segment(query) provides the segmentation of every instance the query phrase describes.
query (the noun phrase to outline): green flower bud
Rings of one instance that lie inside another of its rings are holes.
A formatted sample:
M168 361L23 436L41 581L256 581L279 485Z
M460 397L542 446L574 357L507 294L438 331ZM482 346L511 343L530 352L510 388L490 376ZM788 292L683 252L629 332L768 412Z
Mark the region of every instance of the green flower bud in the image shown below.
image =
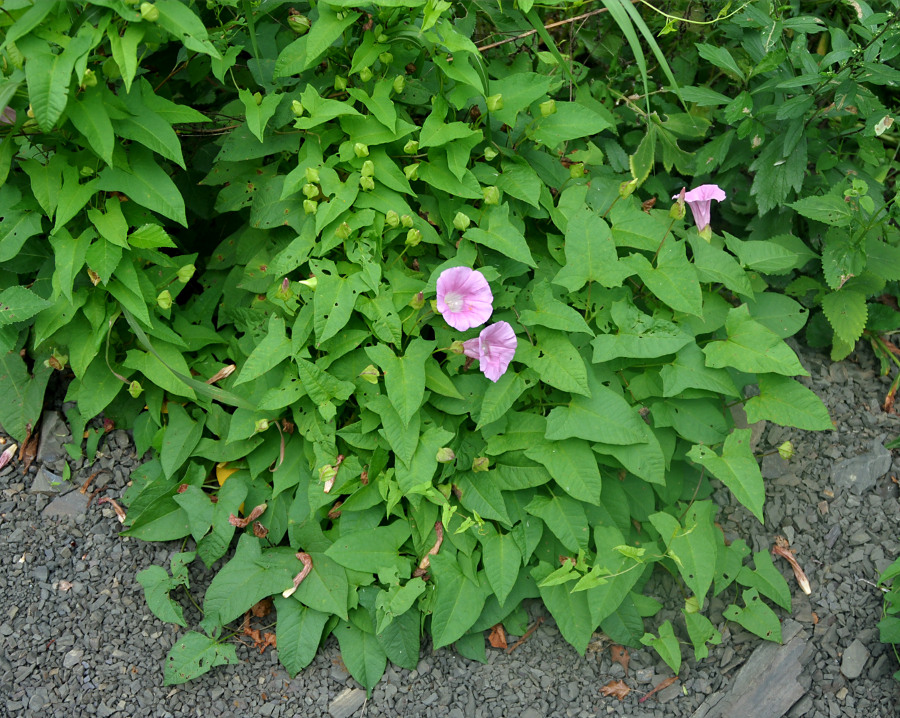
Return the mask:
M411 228L414 223L413 219L409 214L405 214L400 217L401 224L405 228Z
M317 278L313 276L308 279L300 281L297 283L306 286L313 290L315 290L317 286Z
M436 459L438 463L450 463L456 459L455 452L451 448L447 447L443 447L438 449L436 453Z
M402 93L404 91L406 83L406 78L402 75L397 75L394 80L392 86L393 91L398 94Z
M454 227L459 231L463 232L471 225L471 220L469 216L464 213L460 211L456 213L453 222Z
M621 183L619 189L619 196L624 199L630 196L634 192L638 185L638 181L634 178L633 180L626 182Z
M159 17L159 9L154 4L147 2L143 2L140 6L140 13L143 20L153 23L157 21Z
M361 170L361 175L364 177L373 177L375 169L374 163L370 160L366 160L363 164Z
M260 106L263 98L261 92L257 92L252 95L254 101L257 106Z
M288 23L290 27L296 34L301 35L305 34L311 28L311 22L307 17L301 14L291 14L288 18Z
M500 190L495 186L483 187L483 193L484 203L487 205L495 205L499 204L500 198Z
M449 348L450 353L458 355L464 354L464 342L460 340L455 340L457 341L452 342Z
M381 374L379 370L375 366L370 364L359 374L359 377L370 384L377 385Z
M397 212L393 210L389 210L385 216L385 221L391 228L395 228L399 226L400 222L400 218Z
M472 471L477 473L480 472L485 472L489 470L489 458L484 456L473 458Z
M85 178L94 175L95 173L94 169L88 166L82 166L79 171L80 176Z
M778 452L782 459L786 461L791 459L794 453L794 447L790 441L786 441L778 447Z
M269 428L269 424L268 420L264 419L260 419L255 422L255 432L260 433L265 431Z
M187 264L178 269L177 274L177 278L181 283L185 284L193 277L196 267L192 264Z
M365 83L372 79L373 73L371 69L367 65L360 70L359 75L360 80Z
M169 290L166 289L160 292L157 297L156 301L159 308L163 310L169 310L172 306L173 303L172 296Z
M139 381L134 380L130 383L127 391L132 397L136 399L142 393L143 389Z
M98 81L96 75L94 71L90 69L86 69L83 78L81 85L82 88L87 88L96 86Z
M335 466L326 464L319 469L319 481L323 483L333 482L337 475L338 470Z
M345 240L349 238L351 231L350 225L346 222L342 222L335 230L335 236L343 240Z
M347 78L340 76L336 76L334 80L334 89L337 91L342 91L346 90L348 83Z
M354 151L355 155L359 158L363 158L368 157L369 153L369 149L367 145L363 143L358 142L354 144Z
M317 168L309 167L305 171L305 176L307 183L319 184L320 180L319 172Z
M298 117L302 116L304 109L302 103L298 100L293 100L291 108L294 115Z
M500 93L485 98L486 105L489 112L494 112L502 110L504 106L502 94Z
M435 315L439 314L439 312L436 299L434 299L430 301L430 306L432 313L437 314Z
M379 30L378 31L379 33L376 38L376 42L380 44L386 44L389 42L390 38L385 34Z
M375 186L373 177L369 176L363 176L359 178L359 182L360 188L364 191L372 191Z
M410 299L409 306L412 307L416 311L420 310L425 306L424 293L420 291L414 295L411 301Z
M497 150L490 146L488 146L484 151L484 156L486 161L490 162L499 154Z
M421 242L422 238L422 234L420 230L413 228L408 231L405 243L408 246L415 247Z
M417 153L419 146L419 142L415 140L409 140L404 146L403 150L405 154L413 155Z
M302 191L307 199L314 199L318 197L319 193L319 187L314 184L308 183L303 186Z
M572 179L577 179L582 178L585 174L584 162L577 162L579 163L574 163L569 166L569 174Z
M290 280L286 277L285 277L275 294L275 297L281 301L286 302L290 300L294 295L290 288Z
M557 111L556 104L555 100L551 99L541 103L539 106L542 117L547 117L553 114Z
M378 58L381 63L386 66L391 64L393 61L393 55L389 52L384 52L379 55Z
M305 214L315 214L317 210L318 203L311 199L305 199L303 202L303 206Z
M68 363L68 355L60 354L56 348L54 348L49 358L43 362L44 366L53 370L62 371Z
M413 181L418 179L418 169L419 163L414 163L404 167L404 173L408 181Z

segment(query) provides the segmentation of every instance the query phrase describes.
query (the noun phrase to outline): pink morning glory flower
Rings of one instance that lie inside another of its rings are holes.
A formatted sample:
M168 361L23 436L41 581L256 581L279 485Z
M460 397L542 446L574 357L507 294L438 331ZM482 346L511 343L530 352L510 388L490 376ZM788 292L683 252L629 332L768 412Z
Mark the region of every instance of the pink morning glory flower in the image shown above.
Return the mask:
M492 304L493 296L487 281L481 273L467 267L453 267L445 270L440 274L436 284L438 310L449 325L460 332L484 324L490 317L493 311Z
M699 232L703 232L710 224L710 207L712 199L720 202L726 200L726 194L718 185L712 184L704 184L685 193L684 200L690 208ZM677 199L680 195L675 195L672 199Z
M16 123L17 117L17 113L12 107L6 106L0 114L0 124L7 125L12 125Z
M482 330L478 337L463 342L464 355L479 361L479 368L491 381L496 382L506 371L514 356L517 345L517 339L511 326L506 321L499 321Z

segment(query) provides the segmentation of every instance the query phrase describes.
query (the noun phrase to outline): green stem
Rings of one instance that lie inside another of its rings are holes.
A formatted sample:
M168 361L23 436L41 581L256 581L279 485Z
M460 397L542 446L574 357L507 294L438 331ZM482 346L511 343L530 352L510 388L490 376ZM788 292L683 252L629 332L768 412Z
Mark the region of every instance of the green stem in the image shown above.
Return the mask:
M657 258L670 231L676 220L673 217L657 249L652 258L651 265L655 266Z
M253 16L252 9L250 5L250 0L242 0L242 5L243 11L246 17L247 25L254 57L255 59L259 60L260 56L257 38L255 28L255 22Z

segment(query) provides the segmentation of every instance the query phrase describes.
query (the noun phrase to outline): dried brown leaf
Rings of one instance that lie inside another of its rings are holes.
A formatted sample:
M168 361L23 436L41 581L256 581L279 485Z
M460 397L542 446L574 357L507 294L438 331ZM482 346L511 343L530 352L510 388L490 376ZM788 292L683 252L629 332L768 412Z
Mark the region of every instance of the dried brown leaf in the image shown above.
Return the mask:
M508 646L505 631L502 624L498 623L492 627L488 639L491 646L495 648L506 649Z
M255 604L251 609L252 615L258 618L268 615L273 610L273 604L270 598L265 598Z
M600 689L601 694L606 697L614 697L622 701L631 691L630 687L621 680L617 680L615 681L611 681Z
M630 659L630 656L627 650L624 646L614 644L610 646L611 661L619 664L623 667L626 678L628 675L628 671Z
M639 703L643 703L656 693L670 686L677 680L677 676L672 676L662 681L648 693L640 699L639 698Z

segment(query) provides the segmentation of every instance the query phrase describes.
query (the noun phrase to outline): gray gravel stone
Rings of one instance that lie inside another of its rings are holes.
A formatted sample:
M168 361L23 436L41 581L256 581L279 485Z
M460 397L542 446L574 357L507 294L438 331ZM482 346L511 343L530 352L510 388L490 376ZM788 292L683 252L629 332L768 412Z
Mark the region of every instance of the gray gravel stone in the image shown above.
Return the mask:
M65 458L66 453L63 445L68 442L68 438L70 433L59 412L55 411L46 411L43 417L40 429L40 438L36 458L39 463L55 463L61 459Z
M869 492L875 485L876 481L887 473L890 469L892 458L891 454L879 441L872 443L872 448L867 452L836 464L831 471L831 478L835 485L860 495Z
M852 680L858 678L862 672L870 655L869 651L863 643L858 639L854 639L844 652L841 663L841 673L847 678Z
M82 494L78 489L74 489L56 498L52 501L43 509L42 514L45 517L73 518L83 515L87 508L89 497L88 493Z
M43 494L49 496L55 496L59 494L61 485L63 485L61 477L53 473L42 465L38 470L30 486L29 491L34 494Z
M63 661L63 667L69 669L79 665L84 655L84 651L79 648L74 648L65 654Z

